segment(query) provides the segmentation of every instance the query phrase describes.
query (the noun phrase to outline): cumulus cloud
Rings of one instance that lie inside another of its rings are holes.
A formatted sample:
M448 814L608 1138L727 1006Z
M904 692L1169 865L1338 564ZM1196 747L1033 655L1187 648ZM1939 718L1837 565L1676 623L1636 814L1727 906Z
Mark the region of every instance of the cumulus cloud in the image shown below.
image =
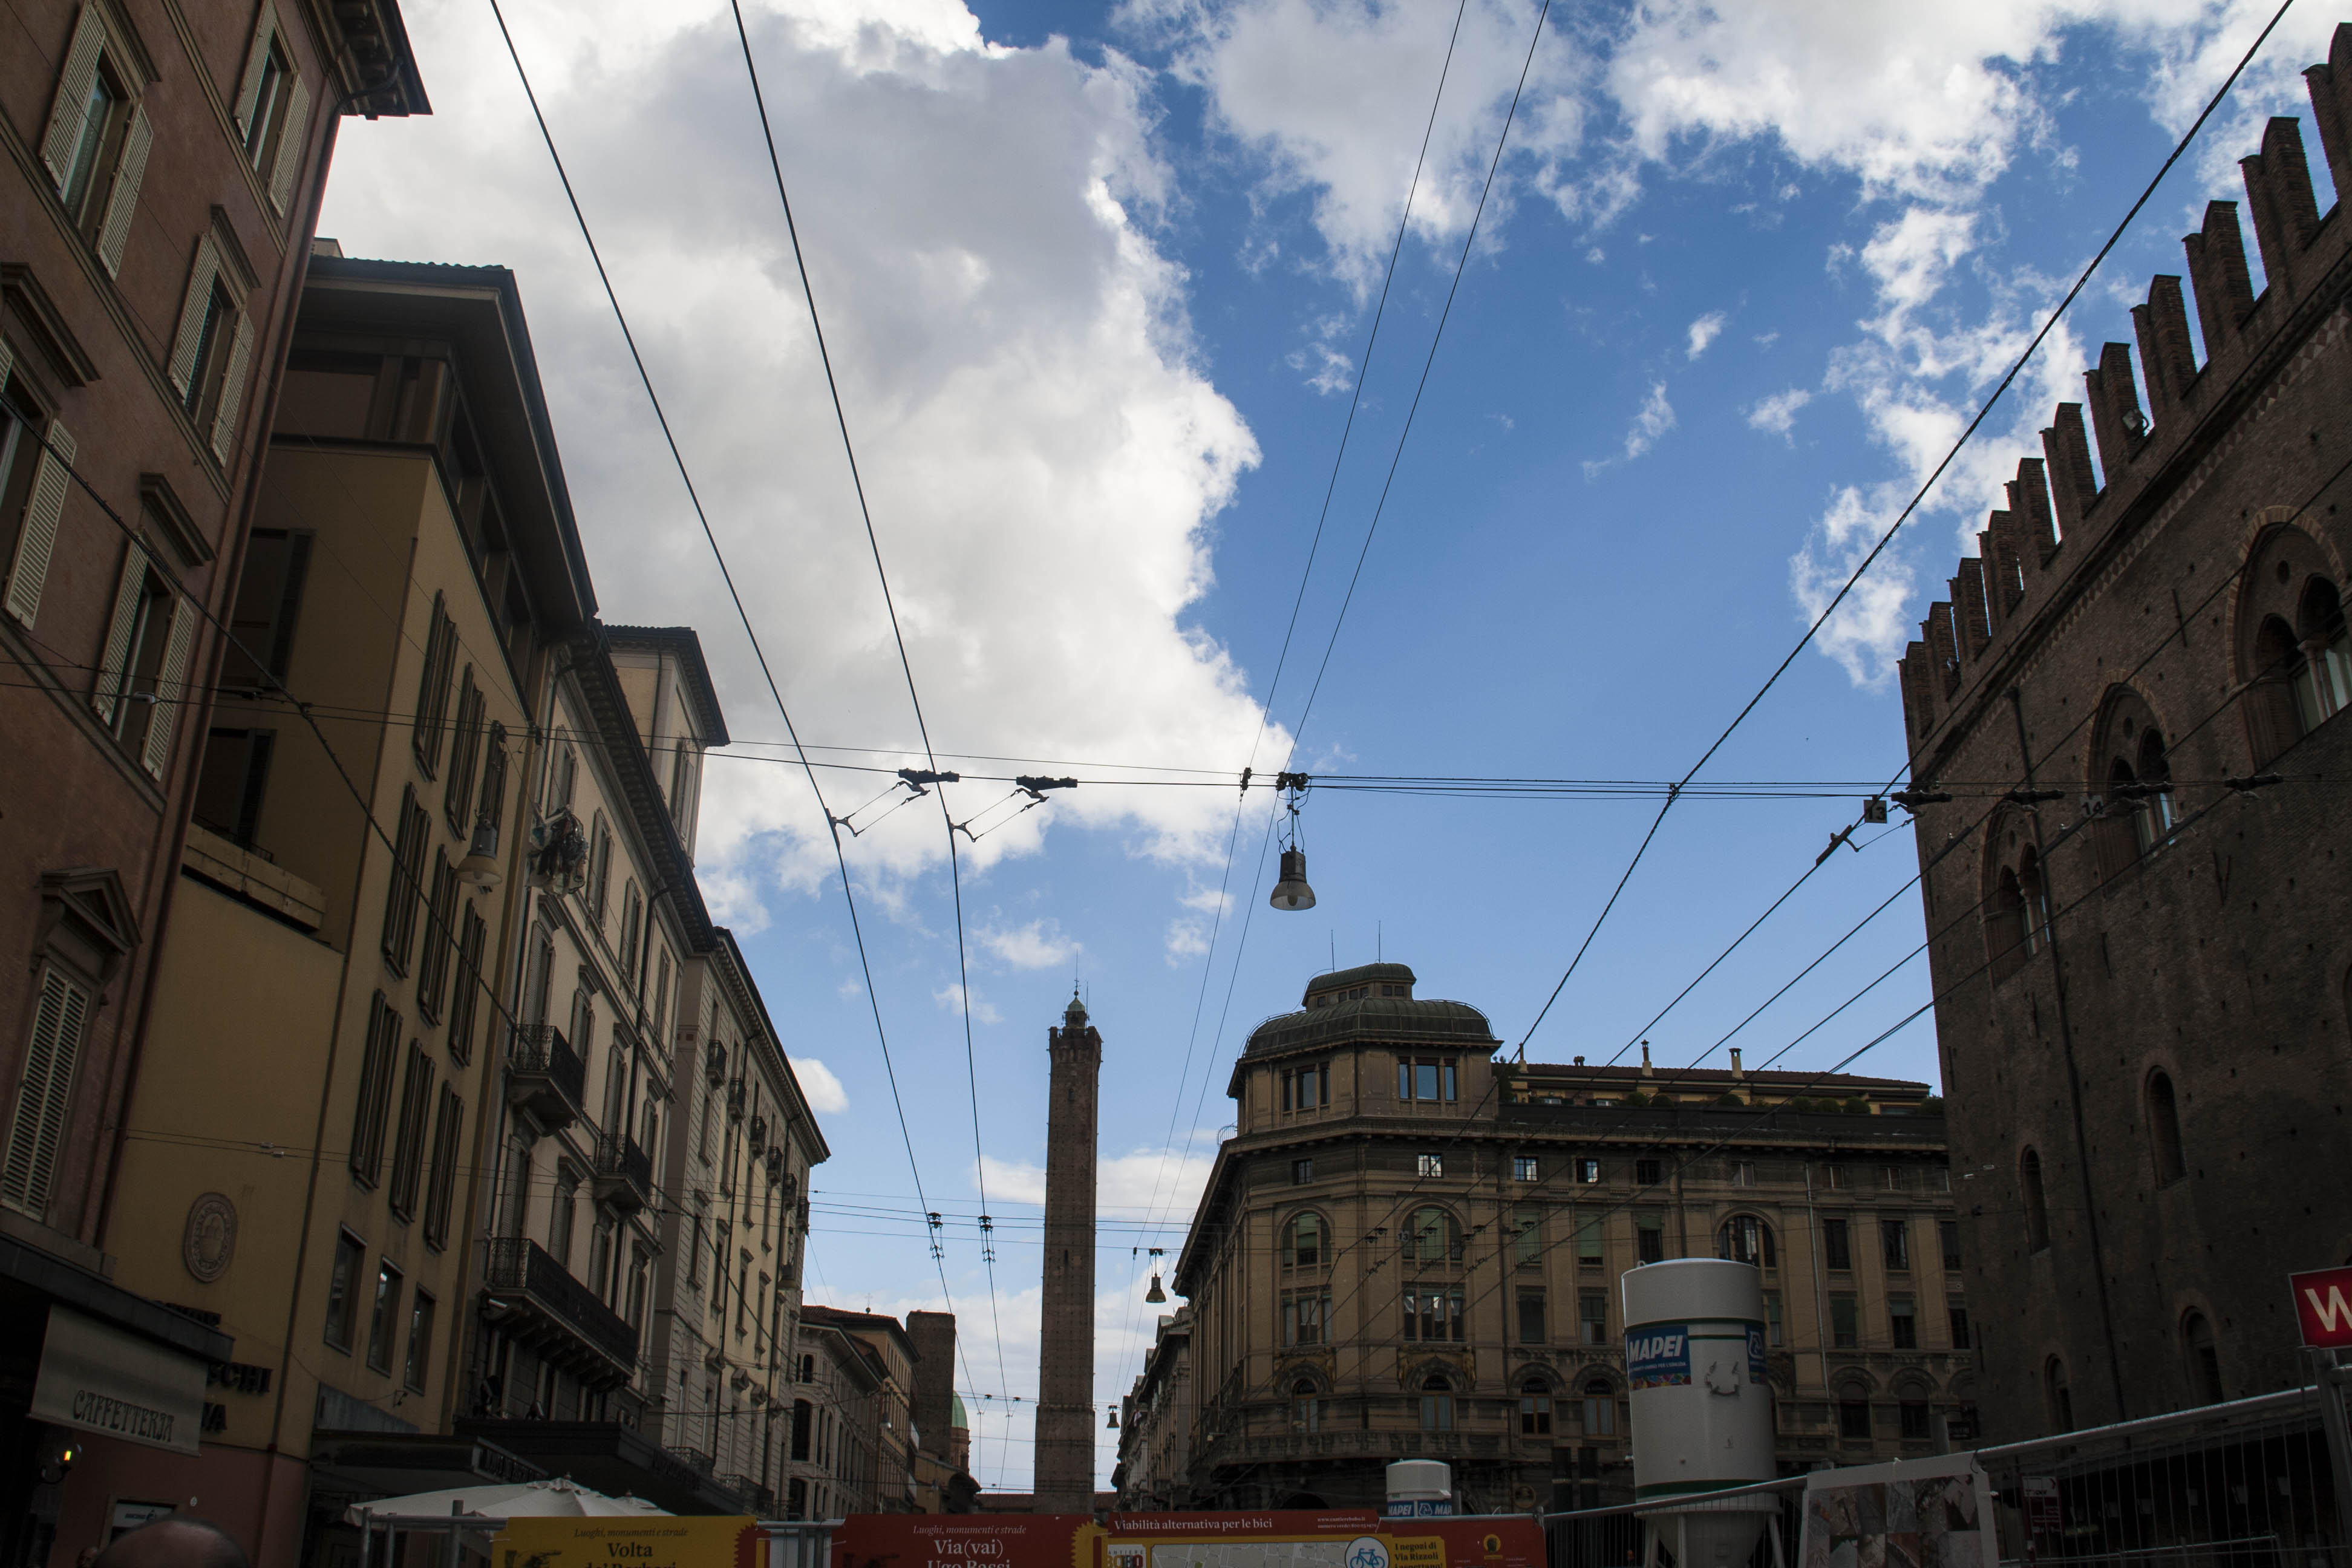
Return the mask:
M821 1115L845 1112L849 1107L849 1097L838 1078L821 1058L794 1057L788 1061L812 1110Z
M1914 580L1910 568L1899 560L1881 559L1831 615L1815 639L1822 652L1840 662L1857 684L1879 684L1888 678L1908 634L1906 610ZM1892 518L1891 494L1883 492L1873 506L1853 486L1839 489L1790 565L1791 589L1809 620L1822 616Z
M1218 130L1261 154L1265 195L1307 194L1330 269L1361 293L1376 283L1394 242L1455 16L1448 7L1342 0L1128 0L1121 16L1140 37L1171 46L1176 74L1205 90ZM1427 242L1459 239L1471 220L1538 13L1533 0L1468 0L1410 220L1412 234ZM1582 141L1586 109L1574 86L1583 68L1580 52L1554 47L1538 51L1513 131L1514 168L1540 184Z
M1044 917L1016 927L982 927L974 935L979 946L1001 963L1013 969L1036 970L1066 966L1082 949L1082 943L1063 934L1056 921Z
M1751 427L1792 439L1791 434L1797 413L1811 401L1813 394L1806 389L1793 387L1757 401L1747 412L1747 422Z
M753 45L913 666L940 749L1184 763L1246 753L1264 720L1225 651L1184 621L1213 580L1207 530L1258 454L1251 431L1198 366L1179 269L1153 240L1171 176L1150 148L1148 82L1117 55L1081 62L1058 39L1030 49L990 46L956 0L885 5L794 0L751 13ZM800 734L898 766L918 758L915 731L726 8L708 1L655 8L527 0L510 9L519 42ZM323 228L353 255L514 267L606 619L698 625L742 758L782 730L677 483L486 9L451 0L414 0L407 17L435 89L435 117L357 128L342 138ZM743 759L709 768L700 855L707 887L741 930L756 929L778 892L812 888L832 869L823 817L796 770ZM1119 827L1146 853L1181 861L1208 856L1220 810L1197 792L1102 787L1055 799L975 845L968 867L1031 853L1063 824ZM855 876L876 897L944 859L945 829L926 802L849 844ZM968 819L1000 789L948 784L950 814ZM836 812L863 795L826 774Z
M1695 361L1704 353L1724 329L1727 319L1726 312L1718 310L1705 315L1693 321L1687 329L1686 359Z

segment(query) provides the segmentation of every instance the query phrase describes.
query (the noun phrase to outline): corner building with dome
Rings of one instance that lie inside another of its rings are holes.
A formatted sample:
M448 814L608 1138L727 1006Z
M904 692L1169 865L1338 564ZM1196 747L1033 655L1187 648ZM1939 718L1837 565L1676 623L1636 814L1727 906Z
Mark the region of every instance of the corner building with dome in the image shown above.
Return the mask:
M1255 1028L1228 1083L1237 1131L1222 1143L1172 1279L1181 1298L1122 1405L1118 1493L1124 1510L1350 1507L1380 1503L1386 1464L1403 1458L1448 1460L1462 1506L1477 1512L1595 1506L1633 1500L1619 1280L1627 1269L1675 1258L1735 1257L1762 1269L1778 1457L1783 1471L1927 1454L1972 1430L1974 1371L1941 1104L1923 1083L1813 1073L1657 1066L1515 1065L1475 1006L1415 996L1416 976L1404 963L1376 963L1316 976L1300 1006Z

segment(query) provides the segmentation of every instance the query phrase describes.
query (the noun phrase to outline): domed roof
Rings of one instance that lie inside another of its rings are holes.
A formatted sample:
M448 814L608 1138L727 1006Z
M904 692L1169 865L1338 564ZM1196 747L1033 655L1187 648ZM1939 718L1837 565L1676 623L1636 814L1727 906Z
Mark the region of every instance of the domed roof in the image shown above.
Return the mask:
M965 1407L959 1394L951 1394L951 1406L950 1426L951 1429L961 1429L968 1430L970 1424Z
M1253 1057L1347 1041L1427 1044L1471 1050L1497 1047L1486 1015L1465 1003L1412 997L1416 978L1408 965L1382 962L1318 975L1305 987L1302 1010L1267 1017L1252 1031L1243 1054Z

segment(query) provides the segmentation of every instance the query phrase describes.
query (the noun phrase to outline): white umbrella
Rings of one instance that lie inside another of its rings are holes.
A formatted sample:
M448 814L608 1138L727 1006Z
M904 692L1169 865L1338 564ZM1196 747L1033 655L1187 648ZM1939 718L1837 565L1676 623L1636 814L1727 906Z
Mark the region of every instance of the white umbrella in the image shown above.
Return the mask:
M667 1516L667 1511L635 1497L612 1498L563 1478L523 1483L483 1484L380 1500L347 1508L343 1521L359 1525L396 1516L406 1521L471 1516L487 1519L564 1516Z

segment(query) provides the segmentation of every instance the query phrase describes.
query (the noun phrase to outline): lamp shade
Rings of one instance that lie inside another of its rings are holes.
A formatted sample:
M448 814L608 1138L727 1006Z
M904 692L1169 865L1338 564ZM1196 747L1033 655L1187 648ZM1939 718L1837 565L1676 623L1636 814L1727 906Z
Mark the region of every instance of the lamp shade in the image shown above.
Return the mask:
M1167 1300L1159 1272L1155 1270L1144 1300L1150 1303L1164 1303Z
M1317 898L1306 879L1306 858L1303 849L1294 847L1282 851L1280 860L1280 878L1270 897L1270 906L1277 910L1294 911L1313 909Z

